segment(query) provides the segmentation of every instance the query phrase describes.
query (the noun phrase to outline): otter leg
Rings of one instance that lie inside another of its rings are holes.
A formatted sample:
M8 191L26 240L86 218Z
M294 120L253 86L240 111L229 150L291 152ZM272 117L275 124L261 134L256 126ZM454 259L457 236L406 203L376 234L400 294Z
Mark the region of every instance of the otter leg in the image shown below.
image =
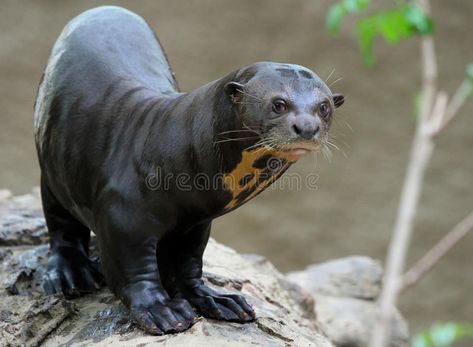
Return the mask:
M45 294L63 293L68 299L99 290L104 281L96 263L92 262L88 256L88 247L90 236L90 230L71 215L59 202L54 196L45 182L44 177L41 180L41 194L44 213L49 233L50 241L50 255L48 260L47 269L42 279L42 286Z
M210 233L211 223L198 224L179 238L177 251L174 255L175 259L175 277L176 285L175 287L176 297L182 297L188 300L204 317L216 319L243 323L255 320L255 313L252 307L248 304L243 296L234 294L221 294L205 285L202 279L202 257L209 238Z
M145 231L150 226L143 226L139 221L147 219L135 211L128 209L114 207L114 211L108 215L101 213L97 233L100 244L103 271L109 287L121 300L129 310L131 318L146 332L155 335L185 331L196 322L197 316L192 307L186 300L181 298L171 299L161 283L156 256L156 244L163 236L156 232L149 233Z

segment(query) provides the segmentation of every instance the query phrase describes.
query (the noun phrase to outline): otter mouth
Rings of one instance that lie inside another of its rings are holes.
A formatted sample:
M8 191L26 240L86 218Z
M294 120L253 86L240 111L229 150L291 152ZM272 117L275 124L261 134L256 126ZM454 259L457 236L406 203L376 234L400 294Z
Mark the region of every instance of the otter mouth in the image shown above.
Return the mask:
M281 148L281 151L285 153L292 155L290 156L300 157L307 154L311 152L314 152L319 149L318 145L314 143L293 143L295 144L285 145L285 146Z

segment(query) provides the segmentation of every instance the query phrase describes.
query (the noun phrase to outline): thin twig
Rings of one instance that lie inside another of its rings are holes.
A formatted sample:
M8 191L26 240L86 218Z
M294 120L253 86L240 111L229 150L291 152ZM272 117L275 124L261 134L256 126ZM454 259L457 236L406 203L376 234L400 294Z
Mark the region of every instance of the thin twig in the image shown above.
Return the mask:
M432 138L425 132L421 131L420 123L418 124L411 150L410 159L400 200L396 222L389 247L388 255L386 263L386 270L383 289L380 300L380 318L377 325L374 330L373 334L372 347L382 347L387 346L387 339L390 334L390 328L393 311L397 301L401 277L404 270L405 262L412 233L413 220L416 214L423 178L435 144L430 139Z
M439 135L439 133L447 127L458 113L458 112L463 105L467 99L473 92L473 84L466 78L460 85L456 91L453 95L449 104L446 111L445 116L441 125L437 131L432 135L435 137Z
M424 131L426 131L428 136L430 136L433 141L436 133L440 132L443 128L444 121L446 116L448 97L447 93L443 92L439 92L435 100L433 108L432 113L428 120L421 125Z
M421 48L422 70L422 96L420 114L420 121L426 121L430 113L431 113L436 92L437 72L437 65L435 51L435 47L433 37L427 37L425 36L421 38Z
M433 35L421 36L420 46L421 50L422 87L422 101L420 113L420 119L423 120L427 119L432 109L436 92L436 85L438 72L436 55L435 50L435 45ZM426 15L430 15L430 0L415 0L416 5L420 7Z
M473 230L473 212L472 212L453 228L433 247L408 271L404 275L400 289L400 291L404 290L412 286L435 266L447 253L453 247L464 237L471 231Z

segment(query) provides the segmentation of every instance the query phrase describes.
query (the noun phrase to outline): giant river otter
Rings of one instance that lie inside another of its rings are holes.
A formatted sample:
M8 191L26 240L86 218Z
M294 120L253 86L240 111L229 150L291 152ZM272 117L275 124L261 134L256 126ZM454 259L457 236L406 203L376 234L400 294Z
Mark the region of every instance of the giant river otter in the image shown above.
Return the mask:
M131 317L148 333L159 334L183 331L194 323L198 314L210 318L245 323L255 319L254 311L242 296L217 293L202 281L202 256L208 240L213 219L234 209L251 199L275 180L303 154L316 150L326 142L334 111L344 100L342 95L332 93L325 83L309 69L296 65L268 62L254 63L187 93L180 92L165 55L154 33L143 19L130 11L116 7L100 7L83 13L67 24L54 46L40 86L35 106L35 136L41 171L41 191L44 211L49 231L51 252L43 282L45 293L63 293L67 298L98 290L104 278L107 285L129 309ZM219 178L217 186L181 188L178 180L159 181L170 174ZM91 230L96 234L100 252L101 270L88 258L88 246ZM267 164L275 158L277 166Z

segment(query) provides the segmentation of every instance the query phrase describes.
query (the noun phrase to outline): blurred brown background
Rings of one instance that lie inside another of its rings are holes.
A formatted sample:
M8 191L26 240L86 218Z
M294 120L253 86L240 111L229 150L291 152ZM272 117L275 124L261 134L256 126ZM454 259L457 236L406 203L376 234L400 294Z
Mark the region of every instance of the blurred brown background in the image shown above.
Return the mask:
M335 151L331 163L319 155L318 159L307 157L290 170L304 175L315 172L319 175L317 191L270 190L235 212L214 222L213 236L242 252L252 252L264 255L283 271L300 268L312 263L353 254L365 254L383 260L393 224L414 125L412 112L413 98L419 86L418 42L414 39L393 47L379 41L375 48L379 64L371 70L363 66L353 35L348 33L349 20L338 39L331 36L324 29L324 17L332 1L325 0L243 1L218 0L182 1L117 1L109 3L94 1L15 1L1 0L0 8L0 188L8 188L17 194L29 192L40 181L33 140L32 112L37 86L53 43L68 20L86 9L103 4L122 5L142 15L157 32L184 91L194 88L244 65L263 60L295 63L307 66L325 78L335 69L329 82L344 77L332 87L346 95L346 103L338 113L333 132L347 157ZM417 259L457 222L473 209L473 121L471 117L473 101L469 102L456 121L441 137L428 173L408 263ZM437 320L473 320L473 303L470 298L473 291L473 234L458 245L420 284L402 296L401 308L415 331ZM433 1L441 86L451 92L465 76L465 64L473 61L473 23L471 19L473 2L464 0Z

